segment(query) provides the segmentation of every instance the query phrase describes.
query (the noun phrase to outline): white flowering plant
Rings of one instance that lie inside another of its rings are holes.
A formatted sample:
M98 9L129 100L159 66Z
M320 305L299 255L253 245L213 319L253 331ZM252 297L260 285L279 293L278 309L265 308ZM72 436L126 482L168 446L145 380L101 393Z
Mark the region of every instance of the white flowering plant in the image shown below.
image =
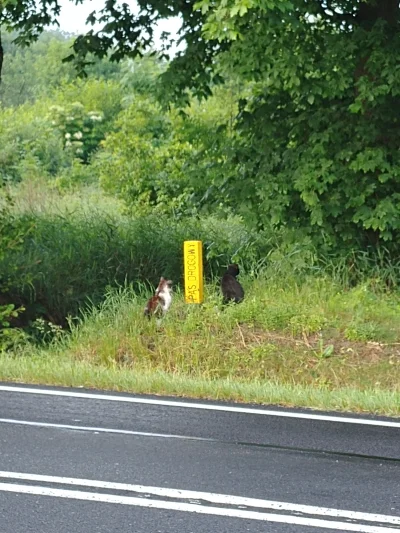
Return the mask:
M86 111L82 103L78 102L74 102L65 106L53 106L49 109L52 116L52 124L59 129L63 136L64 148L72 153L73 157L80 159L84 163L88 163L90 155L98 146L104 135L102 124L103 124L103 117L102 113L96 110Z

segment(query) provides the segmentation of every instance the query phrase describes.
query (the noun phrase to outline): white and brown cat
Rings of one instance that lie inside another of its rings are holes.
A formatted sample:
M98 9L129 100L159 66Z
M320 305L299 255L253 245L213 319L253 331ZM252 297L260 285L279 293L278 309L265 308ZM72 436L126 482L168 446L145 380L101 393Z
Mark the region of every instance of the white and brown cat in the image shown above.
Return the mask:
M144 315L151 319L152 316L156 316L165 315L169 309L171 305L172 301L172 281L161 277L159 284L156 290L154 295L148 301L145 307L144 311Z

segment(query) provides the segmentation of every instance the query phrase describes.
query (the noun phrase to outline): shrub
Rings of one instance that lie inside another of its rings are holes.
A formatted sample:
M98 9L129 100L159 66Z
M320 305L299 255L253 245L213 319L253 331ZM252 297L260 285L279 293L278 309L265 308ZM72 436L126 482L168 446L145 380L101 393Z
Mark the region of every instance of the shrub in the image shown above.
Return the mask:
M0 194L0 262L10 254L16 253L20 250L29 231L29 224L24 223L12 214L11 204L12 204L10 196L1 187ZM7 271L1 270L0 281L0 352L13 345L22 338L22 334L19 330L11 331L10 328L12 320L18 318L19 314L24 311L24 307L18 307L3 294L9 290L16 272L16 266L11 263L8 267ZM1 181L0 186L4 187Z
M233 261L240 264L242 273L250 277L257 277L293 284L295 294L297 287L311 276L315 291L323 298L318 280L322 278L333 277L334 281L347 287L364 280L371 274L376 274L383 259L377 256L366 261L355 261L351 269L346 267L348 258L320 258L310 246L290 245L286 243L284 234L265 230L261 232L250 231L240 218L235 216L220 218L216 216L176 218L156 214L135 218L115 214L116 205L112 204L96 209L83 204L82 199L74 203L75 196L68 195L70 210L36 211L26 212L7 220L15 230L20 227L20 244L16 247L4 247L5 253L0 254L0 271L7 282L7 302L27 307L23 319L25 325L39 317L54 324L67 325L67 315L76 316L90 303L96 305L101 302L108 287L132 284L134 291L157 283L161 275L171 278L176 286L183 282L183 241L188 240L202 240L203 246L205 277L209 281L221 275L227 264ZM299 313L293 311L293 304L283 306L277 303L276 308L270 306L266 320L271 327L284 322L292 332L318 332L324 325L324 319L306 308ZM375 308L374 291L386 290L386 282L394 283L398 266L391 269L388 259L381 277L371 280L366 293L361 284L349 294L349 308L355 316L359 304L364 309ZM262 309L247 306L247 310L255 317L263 313ZM349 329L348 336L360 335ZM29 235L23 234L30 227Z
M107 214L99 210L87 212L76 212L70 215L52 215L24 214L19 217L22 225L34 225L33 229L20 248L12 250L0 259L0 270L8 274L10 298L26 305L25 321L31 321L40 316L54 323L65 325L67 315L76 316L81 308L89 303L98 304L103 298L107 287L130 283L137 289L144 284L157 284L161 274L173 279L175 284L182 283L183 267L183 240L198 239L204 242L205 272L208 279L218 274L232 259L239 260L250 269L260 259L256 241L237 218L232 217L224 221L212 218L205 219L189 218L181 221L163 216L150 216L134 219Z

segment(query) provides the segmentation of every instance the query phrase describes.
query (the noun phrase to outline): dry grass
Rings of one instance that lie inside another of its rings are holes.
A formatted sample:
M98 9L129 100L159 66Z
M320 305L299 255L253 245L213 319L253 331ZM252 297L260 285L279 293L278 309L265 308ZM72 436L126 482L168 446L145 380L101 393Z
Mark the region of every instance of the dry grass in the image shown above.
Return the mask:
M248 296L242 305L222 309L211 288L206 304L198 307L185 306L181 297L175 299L173 310L160 328L143 320L141 304L125 293L112 293L103 307L74 331L66 349L77 359L108 366L120 366L140 370L152 369L199 378L213 379L218 378L253 380L268 380L281 383L334 389L350 386L363 390L380 387L390 390L400 390L400 315L392 312L398 305L394 296L376 296L367 289L355 289L338 297L334 287L325 281L318 298L309 292L315 288L303 286L300 293L294 296L293 287L282 290L274 284L255 282L247 288ZM368 301L379 298L379 305L369 306Z
M27 354L38 354L53 361L60 357L96 368L119 370L136 375L151 372L160 372L195 380L225 380L244 383L276 383L283 386L312 388L318 390L336 391L349 388L362 392L375 389L400 392L400 325L399 300L397 295L378 294L365 285L346 292L338 292L337 287L329 281L311 281L299 287L294 285L281 287L275 282L259 281L246 283L246 300L241 305L222 308L214 288L209 286L206 301L202 306L187 306L180 294L175 295L173 308L160 326L143 318L143 306L146 296L138 296L129 290L111 291L102 306L72 328L72 333L46 349L25 348Z
M14 354L0 355L0 380L92 387L118 390L309 407L325 409L369 412L400 416L400 299L398 294L381 293L367 284L344 292L330 281L313 279L298 286L293 282L259 279L255 281L245 280L246 298L242 304L223 308L215 287L208 286L205 302L202 306L187 306L179 292L175 295L172 309L160 326L143 318L143 307L147 294L138 295L128 288L109 292L103 304L73 326L72 331L46 347L20 346Z
M18 184L11 187L9 191L14 201L14 208L16 213L33 213L37 215L49 215L53 214L65 216L75 212L92 212L95 206L100 212L109 213L118 213L122 211L122 206L121 202L114 198L106 195L100 190L98 186L92 185L82 186L79 190L65 191L61 191L53 184L44 178L37 177L36 179L25 180Z

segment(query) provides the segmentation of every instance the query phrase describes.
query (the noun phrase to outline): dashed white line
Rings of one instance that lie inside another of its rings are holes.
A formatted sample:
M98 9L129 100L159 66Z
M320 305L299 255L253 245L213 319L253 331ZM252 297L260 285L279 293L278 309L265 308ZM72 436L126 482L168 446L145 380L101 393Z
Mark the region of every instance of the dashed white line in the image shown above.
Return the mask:
M325 421L330 422L354 424L383 427L400 428L400 422L384 420L323 415L290 411L278 411L259 408L252 408L204 403L187 402L145 398L119 395L101 394L67 391L11 386L0 385L0 391L15 393L20 393L42 395L78 398L90 400L112 401L130 403L193 409L251 414L277 417Z
M107 433L127 435L137 436L152 437L198 441L207 442L219 442L214 439L201 437L179 435L136 431L108 428L85 426L52 423L28 421L15 419L6 419L0 418L0 423L38 427L46 428L63 429L79 431L84 431L98 433Z

